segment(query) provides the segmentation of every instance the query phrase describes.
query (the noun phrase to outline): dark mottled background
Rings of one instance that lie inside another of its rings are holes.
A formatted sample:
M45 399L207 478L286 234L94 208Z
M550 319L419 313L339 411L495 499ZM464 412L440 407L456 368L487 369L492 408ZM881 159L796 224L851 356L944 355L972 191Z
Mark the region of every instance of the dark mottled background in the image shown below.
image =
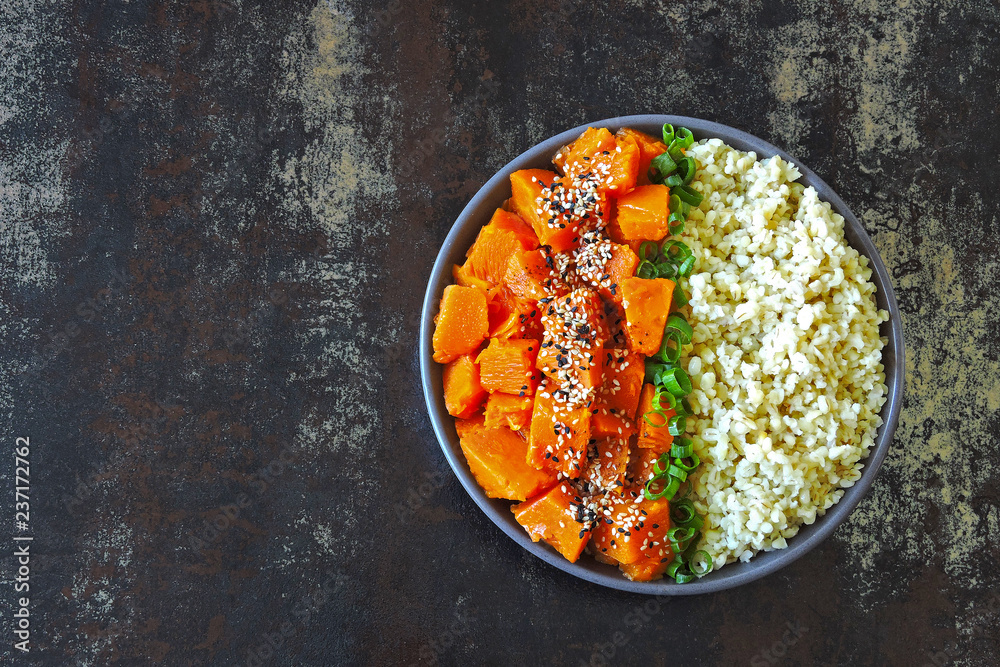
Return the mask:
M4 663L105 664L685 664L995 664L1000 650L1000 417L998 195L1000 11L996 2L723 2L432 1L283 3L5 0L0 18L0 438L31 441L31 654L13 655L13 547L3 546L1 654ZM477 509L448 470L424 412L415 349L418 304L437 248L463 205L492 173L531 144L578 123L642 111L693 115L737 126L789 150L831 183L862 219L892 272L904 313L908 361L906 406L894 446L869 497L827 543L782 572L739 589L695 599L651 600L582 583L524 553ZM3 454L3 497L12 500L13 457Z

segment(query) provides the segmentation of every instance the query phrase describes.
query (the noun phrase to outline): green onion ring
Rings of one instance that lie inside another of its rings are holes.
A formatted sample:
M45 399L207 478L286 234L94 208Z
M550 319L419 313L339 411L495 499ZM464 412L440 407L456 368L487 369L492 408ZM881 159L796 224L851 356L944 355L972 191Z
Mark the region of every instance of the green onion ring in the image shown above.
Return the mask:
M666 324L666 328L678 331L681 335L681 342L684 344L691 344L693 333L693 329L682 314L678 313L673 313L668 318Z
M657 170L660 176L661 180L664 179L676 170L677 166L676 162L669 153L665 152L651 160L651 167Z
M686 372L680 368L672 368L662 376L666 389L676 397L682 397L688 394L692 391L692 387L690 379Z
M711 556L704 550L697 550L694 554L689 563L690 568L693 573L698 576L703 576L712 570L714 566ZM700 555L703 560L703 567L698 567L698 559Z
M679 360L682 352L681 333L674 329L666 329L663 335L659 352L659 356L667 363L676 364ZM674 346L669 345L672 342Z
M647 260L653 263L659 252L659 245L654 241L644 241L640 246L638 255L641 260Z
M675 414L668 422L668 432L673 436L680 436L686 431L686 417L683 415Z
M649 279L657 277L658 273L655 265L648 260L641 260L636 271L636 276L640 278Z
M675 456L672 461L672 466L675 466L689 473L696 469L700 463L700 458L693 452L687 457L679 457ZM691 458L691 463L689 464L684 461L685 458Z
M663 143L669 146L673 141L675 137L675 131L672 125L668 123L663 125L662 131Z
M673 441L670 451L670 455L675 458L680 459L690 457L693 453L693 445L692 441L686 438L678 438Z
M676 196L680 198L680 200L692 206L697 207L703 201L703 195L699 192L695 190L689 185L682 185L671 190L672 196Z

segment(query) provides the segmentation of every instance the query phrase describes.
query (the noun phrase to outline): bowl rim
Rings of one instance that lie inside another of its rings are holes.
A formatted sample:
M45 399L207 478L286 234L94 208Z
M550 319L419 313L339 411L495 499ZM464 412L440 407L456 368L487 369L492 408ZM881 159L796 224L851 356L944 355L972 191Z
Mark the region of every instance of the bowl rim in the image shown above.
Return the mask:
M623 591L657 595L694 595L721 591L760 579L796 561L829 537L866 496L888 452L902 409L905 368L905 356L901 316L887 269L865 229L839 195L809 168L772 144L739 129L711 121L686 116L645 114L608 118L576 126L536 144L506 164L482 186L463 209L445 237L430 273L422 306L419 347L422 389L433 429L447 461L471 498L502 531L533 555L571 575L596 584ZM796 165L802 176L796 181L813 187L845 220L845 237L849 244L869 259L878 307L888 311L891 319L883 324L879 334L889 339L882 351L888 394L881 412L883 423L877 430L874 446L865 461L861 478L851 487L844 490L842 498L811 525L803 525L785 549L758 552L750 562L733 562L701 579L680 585L667 578L649 582L631 582L613 566L600 564L590 558L571 563L544 542L533 542L508 509L513 501L489 499L472 476L458 442L453 420L444 407L441 366L432 360L433 321L444 286L451 283L450 265L463 255L482 226L486 224L492 211L510 196L509 175L516 170L551 164L551 156L590 127L604 127L614 131L625 126L647 131L667 123L690 129L697 140L716 137L741 151L754 151L760 160L776 155Z

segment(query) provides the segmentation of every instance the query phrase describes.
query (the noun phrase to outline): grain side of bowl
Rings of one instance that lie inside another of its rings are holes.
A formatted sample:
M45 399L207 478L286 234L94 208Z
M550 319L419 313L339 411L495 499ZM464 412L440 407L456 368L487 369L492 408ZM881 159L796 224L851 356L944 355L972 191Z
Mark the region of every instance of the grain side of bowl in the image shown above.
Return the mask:
M699 166L693 186L706 197L698 209L692 211L682 238L697 260L689 283L693 346L686 366L695 387L690 399L695 413L692 431L696 452L704 463L694 477L693 501L705 519L702 546L712 557L716 569L733 560L747 561L758 551L784 548L802 524L812 524L858 480L881 421L879 412L887 397L879 326L889 315L877 309L869 262L844 239L844 220L810 187L794 182L800 175L795 166L776 156L762 161L712 138L696 143L689 151Z

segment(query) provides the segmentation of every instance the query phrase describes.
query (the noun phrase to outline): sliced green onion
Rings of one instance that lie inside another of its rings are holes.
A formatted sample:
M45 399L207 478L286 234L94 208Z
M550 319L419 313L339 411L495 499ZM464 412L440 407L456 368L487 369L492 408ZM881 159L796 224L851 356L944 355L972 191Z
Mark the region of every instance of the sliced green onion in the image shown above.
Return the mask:
M679 555L683 553L689 545L690 541L694 539L697 534L697 529L689 526L678 526L667 531L667 537L670 542L675 554Z
M667 363L674 364L678 362L682 353L681 333L674 329L666 329L663 336L659 353L660 358Z
M673 436L678 436L683 434L686 429L686 417L683 415L675 414L668 422L668 432Z
M676 557L668 565L666 572L667 576L668 576L676 580L677 576L679 572L684 566L683 561ZM687 583L687 581L678 581L678 583Z
M678 274L685 277L689 277L693 269L695 260L693 256L690 256L682 262L678 268Z
M640 260L654 262L659 252L659 245L654 241L645 241L640 245L638 255Z
M695 519L697 514L693 504L690 500L684 499L671 504L670 510L672 523L676 526L685 526Z
M664 184L670 188L678 187L684 184L683 177L677 172L675 172L665 179Z
M678 331L681 335L681 342L684 344L690 344L692 340L693 332L692 328L684 316L678 313L674 313L669 316L666 324L666 328Z
M666 259L680 264L688 257L692 256L693 254L689 247L681 241L673 240L667 240L660 247L660 253Z
M683 438L674 439L669 454L676 459L682 459L691 456L693 453L693 443L689 439Z
M654 500L665 498L670 501L676 493L680 486L680 481L675 478L670 478L663 476L661 477L655 477L646 483L644 491L647 499ZM655 486L658 483L663 485L659 492L655 492L651 490L651 486Z
M686 372L680 368L672 368L662 375L664 387L672 394L678 397L682 397L688 394L692 391L692 387L690 379Z
M663 143L669 146L674 140L675 136L675 131L672 125L668 123L663 125L662 131Z
M673 300L676 308L682 308L689 303L688 297L682 285L681 281L675 281L675 288L673 291Z
M675 133L675 142L677 142L680 147L686 149L692 146L694 142L694 137L690 130L681 126Z
M660 175L663 180L677 169L677 164L671 157L669 153L665 152L657 156L651 160L651 167L655 169Z
M670 262L664 261L656 264L657 275L661 278L672 278L676 276L679 268Z
M656 278L658 275L658 271L655 265L650 260L641 260L636 271L636 276L640 278L647 279Z
M684 155L683 148L676 139L668 146L667 154L671 157L674 162L677 162L683 159Z
M677 467L689 473L696 469L700 463L700 458L693 452L687 457L678 457L673 458L672 465ZM691 463L689 464L684 461L685 458L691 458Z
M661 387L657 387L656 391L653 395L653 405L658 406L652 409L662 412L666 410L672 410L677 407L677 397L672 394ZM667 402L665 406L663 402L665 398Z
M676 174L682 179L676 185L688 185L694 178L696 171L696 164L693 158L686 156L678 164L678 168ZM672 185L669 187L676 187Z
M699 576L703 576L712 570L714 566L711 556L704 550L696 550L688 564L693 574ZM701 563L699 566L699 558L700 557Z
M687 480L687 472L680 468L672 464L671 464L667 470L667 474L671 477L680 480L681 483Z
M671 190L672 195L671 198L675 196L679 197L681 201L696 207L703 201L703 195L699 192L695 190L689 185L682 185Z
M681 235L685 230L685 220L676 213L671 213L668 219L668 233L671 235Z
M656 428L660 428L668 423L668 419L663 410L655 408L643 414L644 421L649 425ZM651 419L650 415L657 415L663 419L658 423Z

